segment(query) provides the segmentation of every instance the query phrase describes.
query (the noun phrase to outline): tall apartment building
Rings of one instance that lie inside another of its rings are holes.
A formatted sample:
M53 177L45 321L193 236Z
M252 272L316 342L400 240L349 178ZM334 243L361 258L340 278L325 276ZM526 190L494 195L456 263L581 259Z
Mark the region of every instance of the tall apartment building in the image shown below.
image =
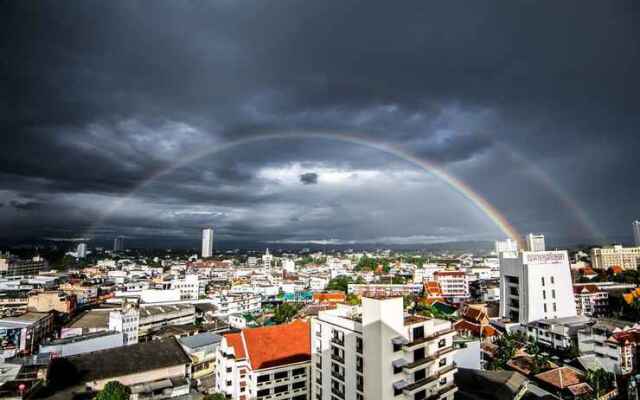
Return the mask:
M513 252L518 251L518 242L510 238L500 241L496 241L495 244L495 250L496 254L500 254L502 252Z
M116 252L120 252L124 250L124 238L122 237L116 237L115 239L114 237L113 251Z
M455 392L454 377L456 366L453 361L453 339L455 331L449 321L404 315L402 297L363 297L361 306L338 305L336 309L319 312L318 317L311 319L312 385L312 400L359 400L408 399L412 400L435 399L440 400L453 398Z
M470 297L469 284L468 278L465 272L461 271L439 271L434 273L434 279L440 286L442 297L456 303L464 301Z
M570 271L568 255L566 251L541 251L537 252L503 253L500 256L500 314L502 318L509 319L515 322L524 323L544 319L551 319L576 316L576 307Z
M537 234L529 233L526 238L527 251L546 251L545 238L543 234Z
M267 248L264 255L262 257L262 263L263 267L268 269L272 267L271 266L273 258L269 251L269 249Z
M213 253L213 238L214 232L212 228L207 228L202 231L202 258L212 257Z
M224 335L218 350L216 364L216 390L223 393L229 398L236 400L263 399L309 400L310 370L310 331L308 323L298 320L288 324L244 329L237 333L231 333Z
M0 277L12 277L21 276L36 275L40 272L46 270L47 264L45 260L38 256L34 257L31 259L19 259L10 255L5 253L6 254L0 256Z
M592 267L595 269L608 269L614 266L617 266L625 270L637 270L640 266L640 247L624 247L620 245L607 248L592 248L591 253Z
M577 314L592 317L605 316L609 310L609 296L608 292L593 284L582 284L578 285L574 285L574 293L576 304L576 308Z
M77 245L76 252L76 257L79 258L85 258L87 254L87 247L86 243L80 243Z
M640 220L635 220L632 224L634 241L634 245L638 247L640 247Z

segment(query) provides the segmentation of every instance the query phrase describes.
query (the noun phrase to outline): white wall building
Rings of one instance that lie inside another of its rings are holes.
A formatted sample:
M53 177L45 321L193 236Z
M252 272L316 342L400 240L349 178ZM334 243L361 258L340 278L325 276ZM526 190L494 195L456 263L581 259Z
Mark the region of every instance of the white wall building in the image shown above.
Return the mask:
M546 251L545 238L543 234L537 234L529 233L526 237L527 251Z
M518 242L510 238L507 238L507 239L495 242L495 250L496 254L499 254L503 252L514 252L518 251Z
M123 345L129 345L138 343L139 331L139 318L140 320L139 310L136 306L130 303L125 303L121 309L109 312L109 321L108 330L113 331L122 332L123 336Z
M213 246L214 232L212 228L207 228L202 230L202 252L201 254L203 258L212 257L213 253Z
M76 257L79 258L85 258L87 254L87 247L86 243L81 243L77 245L76 253Z
M608 248L593 248L591 251L591 255L592 265L594 269L606 270L614 266L617 266L625 270L637 270L640 266L640 247L624 247L620 245L616 245Z
M180 300L198 300L200 291L199 280L198 275L194 274L189 274L181 278L174 278L171 282L170 286L172 290L179 290L180 294Z
M453 378L457 366L453 362L453 337L455 333L449 321L412 316L404 316L402 297L374 298L363 297L361 306L347 306L339 305L337 309L320 312L317 318L311 319L312 385L312 400L333 400L337 398L346 400L421 399L452 399L456 389Z
M538 252L500 253L500 286L501 290L500 299L500 313L501 317L515 322L526 323L537 320L576 316L575 302L570 271L568 255L566 251L542 251Z

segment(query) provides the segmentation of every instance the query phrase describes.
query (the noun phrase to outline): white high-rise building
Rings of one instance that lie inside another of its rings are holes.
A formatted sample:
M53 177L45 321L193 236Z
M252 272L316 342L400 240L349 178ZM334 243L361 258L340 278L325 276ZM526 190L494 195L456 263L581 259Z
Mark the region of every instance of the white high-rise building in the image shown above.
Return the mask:
M543 234L537 234L529 233L526 238L527 251L535 252L540 251L546 251L545 238Z
M76 250L76 254L77 258L85 258L87 254L87 247L86 243L79 243Z
M207 228L202 230L202 257L204 258L213 257L213 246L214 232L212 228Z
M635 246L640 247L640 220L637 220L632 223L633 228L634 244Z
M265 253L262 257L262 264L264 268L270 268L271 266L272 260L272 256L270 253L268 248L267 248Z
M541 252L500 253L500 317L516 322L523 323L544 319L551 319L576 316L576 309L568 256L567 251L539 251Z
M114 237L113 251L115 252L119 252L123 250L124 248L124 238L122 237L116 237L115 239Z
M338 305L336 309L320 312L318 317L311 319L312 385L312 400L327 400L342 399L346 400L427 399L453 399L456 389L454 375L457 369L452 357L456 351L453 347L454 329L449 321L403 314L403 297L370 298L363 297L361 306Z
M496 241L495 244L495 250L496 254L500 254L502 252L514 252L518 250L518 242L510 238L505 239L507 240Z

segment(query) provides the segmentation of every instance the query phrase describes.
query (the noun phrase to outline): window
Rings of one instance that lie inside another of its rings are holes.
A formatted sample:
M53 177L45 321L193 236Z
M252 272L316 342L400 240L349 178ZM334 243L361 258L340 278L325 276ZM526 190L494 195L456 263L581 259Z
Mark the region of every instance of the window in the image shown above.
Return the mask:
M306 382L302 381L298 382L294 382L292 385L292 389L297 389L304 388L306 384Z
M544 308L544 312L547 313L547 304L545 304L547 303L543 304Z
M275 387L274 392L274 394L284 393L284 392L288 391L288 385L283 385Z
M543 289L542 294L543 299L546 299L546 291L544 290Z
M442 339L438 341L438 348L441 348L446 346L446 339Z
M444 377L440 379L439 382L440 385L445 385L447 383L447 379L448 378Z
M268 374L264 374L266 375L260 375L257 377L257 381L258 383L262 383L266 382L270 380L270 375Z
M556 312L557 311L556 304L557 303L553 303L553 311Z
M413 329L413 340L421 339L424 338L424 327L422 326L420 326Z
M393 372L394 374L398 374L402 372L402 367L396 366L394 364L393 368Z
M278 372L274 374L274 379L278 380L279 379L287 378L288 376L288 371L281 371L283 372Z
M297 368L292 371L292 375L294 375L295 376L304 374L306 370L304 369L306 368Z
M232 385L232 381L231 380L227 380L229 381L226 381L226 386L231 386Z
M444 366L447 364L447 360L446 358L442 358L439 362L439 367L443 367Z
M398 388L394 386L394 396L398 396L403 393L403 390Z
M551 284L554 284L554 276L551 276L550 278Z
M393 352L398 352L402 349L402 345L398 343L393 343Z
M545 286L545 281L544 277L541 277L541 282L542 286Z
M356 350L358 353L362 353L363 349L363 340L361 337L357 337L356 340Z
M268 389L261 389L263 390L258 390L257 395L259 397L265 396L269 395L270 390Z
M232 368L231 367L227 367L226 370L227 373L231 373L232 372Z
M555 289L552 289L552 298L554 299L556 298L556 294Z

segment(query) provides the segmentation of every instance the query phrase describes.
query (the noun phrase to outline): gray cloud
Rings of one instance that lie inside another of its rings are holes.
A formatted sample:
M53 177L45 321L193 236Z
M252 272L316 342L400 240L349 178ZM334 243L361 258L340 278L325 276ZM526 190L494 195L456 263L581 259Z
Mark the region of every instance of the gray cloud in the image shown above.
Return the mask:
M7 227L5 239L36 237L76 237L88 231L105 238L114 235L192 237L203 223L215 223L229 239L266 240L373 240L377 238L443 238L496 237L501 235L466 199L406 161L376 147L317 138L284 139L242 144L245 139L280 131L323 131L354 134L368 142L407 152L456 176L500 210L520 231L541 231L554 238L591 239L594 227L610 240L628 239L630 221L638 218L636 174L640 163L634 152L640 145L637 91L640 47L633 22L640 14L637 2L569 1L553 5L536 2L473 4L455 1L435 5L419 1L396 4L356 1L303 3L285 0L272 4L243 0L234 2L182 3L159 1L153 5L120 1L87 4L79 1L7 2L0 17L0 50L9 55L0 67L7 94L0 101L0 148L11 150L0 155L0 205L0 224ZM202 150L220 150L173 171L171 166ZM286 170L293 164L301 166L292 188ZM385 191L404 192L401 207ZM322 185L315 184L312 173L322 174ZM231 140L242 143L233 147L220 147Z
M309 172L302 174L299 176L300 182L306 185L313 184L317 184L318 182L318 174L313 172Z

